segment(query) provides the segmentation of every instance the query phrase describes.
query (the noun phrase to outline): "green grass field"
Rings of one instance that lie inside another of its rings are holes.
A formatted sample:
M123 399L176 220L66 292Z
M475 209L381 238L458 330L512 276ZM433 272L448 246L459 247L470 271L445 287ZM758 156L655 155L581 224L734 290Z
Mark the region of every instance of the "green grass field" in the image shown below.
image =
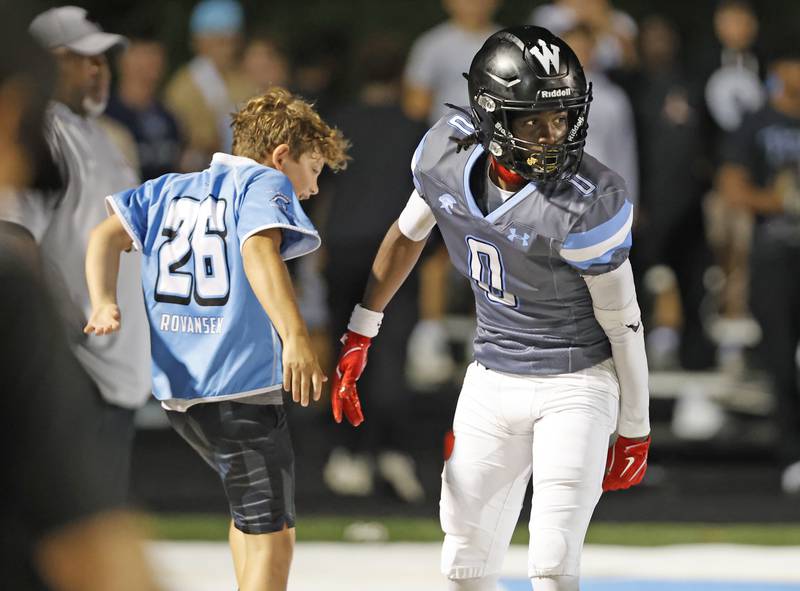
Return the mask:
M710 543L726 543L782 546L793 545L800 546L800 524L721 524L635 523L615 524L602 522L591 525L586 543L643 546L657 546L675 544ZM352 541L353 523L380 524L367 526L367 530L384 532L383 540L394 542L439 542L443 538L437 520L428 519L387 518L383 519L342 517L307 516L298 524L297 537L298 541L326 541L333 542ZM153 538L167 540L190 540L223 541L227 539L228 521L224 515L156 515L148 517L150 534ZM511 543L526 544L528 540L527 526L521 524L516 531Z

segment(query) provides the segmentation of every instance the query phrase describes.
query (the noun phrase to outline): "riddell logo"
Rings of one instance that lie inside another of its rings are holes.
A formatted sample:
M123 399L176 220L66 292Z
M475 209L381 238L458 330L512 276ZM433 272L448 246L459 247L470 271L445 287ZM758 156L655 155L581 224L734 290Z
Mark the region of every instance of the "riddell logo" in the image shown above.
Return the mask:
M584 115L580 115L577 120L575 124L571 129L566 140L570 141L574 140L576 135L583 125L585 120L583 116Z
M559 98L564 97L571 96L572 92L572 88L558 88L560 89L548 90L542 90L540 94L540 98Z

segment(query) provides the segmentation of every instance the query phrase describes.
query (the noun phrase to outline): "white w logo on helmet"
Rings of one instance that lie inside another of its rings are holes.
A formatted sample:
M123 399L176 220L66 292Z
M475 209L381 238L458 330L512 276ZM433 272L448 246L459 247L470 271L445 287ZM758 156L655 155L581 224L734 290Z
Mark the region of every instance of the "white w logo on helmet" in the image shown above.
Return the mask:
M554 70L552 74L558 74L560 65L560 48L557 46L552 44L548 46L544 40L540 39L538 41L538 46L531 47L530 51L538 60L546 72L550 73L551 68Z

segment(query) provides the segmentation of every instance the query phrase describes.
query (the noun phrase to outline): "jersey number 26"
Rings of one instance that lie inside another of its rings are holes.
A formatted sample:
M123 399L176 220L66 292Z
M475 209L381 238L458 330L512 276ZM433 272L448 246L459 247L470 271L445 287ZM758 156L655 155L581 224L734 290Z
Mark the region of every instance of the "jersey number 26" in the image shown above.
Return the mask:
M224 305L229 298L230 279L225 241L226 235L225 218L226 202L210 195L202 201L189 197L179 197L170 202L163 222L162 233L167 239L160 247L158 253L159 272L154 296L156 301L183 304L188 304L193 296L198 305L215 306Z

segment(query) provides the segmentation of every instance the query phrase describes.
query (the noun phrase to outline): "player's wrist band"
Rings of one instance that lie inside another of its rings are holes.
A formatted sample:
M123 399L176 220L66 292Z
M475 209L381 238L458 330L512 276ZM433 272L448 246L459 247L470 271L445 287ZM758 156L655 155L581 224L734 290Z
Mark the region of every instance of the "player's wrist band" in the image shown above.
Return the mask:
M357 304L352 312L348 326L348 330L370 338L374 337L378 334L384 314L380 312L371 311Z

